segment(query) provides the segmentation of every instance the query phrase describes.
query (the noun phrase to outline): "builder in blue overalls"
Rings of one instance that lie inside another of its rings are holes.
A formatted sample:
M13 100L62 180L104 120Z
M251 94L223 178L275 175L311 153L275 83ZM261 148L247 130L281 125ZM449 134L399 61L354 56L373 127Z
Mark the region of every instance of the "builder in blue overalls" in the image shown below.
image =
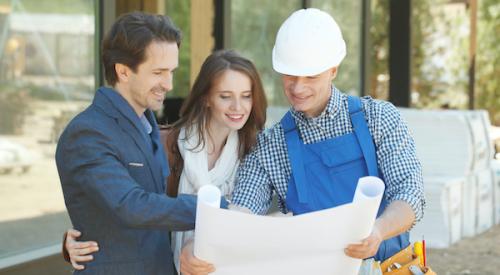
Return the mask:
M390 103L366 97L361 98L344 94L331 84L339 72L339 66L346 54L346 46L337 23L329 14L316 9L298 10L290 16L279 29L273 51L273 67L281 76L286 96L292 107L280 122L260 134L255 148L241 163L231 203L246 208L257 214L266 214L271 204L273 192L277 193L281 212L286 213L292 212L296 215L333 207L352 202L358 179L367 175L381 177L387 186L373 232L359 244L349 245L344 252L349 256L362 259L373 257L377 260L384 260L409 245L408 231L423 215L424 201L421 166L416 156L415 145L406 125L396 108Z

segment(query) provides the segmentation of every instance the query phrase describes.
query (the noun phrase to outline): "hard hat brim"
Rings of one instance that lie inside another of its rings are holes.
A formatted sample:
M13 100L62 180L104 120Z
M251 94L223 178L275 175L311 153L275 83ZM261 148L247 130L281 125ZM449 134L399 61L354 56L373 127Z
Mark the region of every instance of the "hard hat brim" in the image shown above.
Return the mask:
M272 56L272 61L273 69L277 72L281 74L297 76L312 76L317 75L331 68L339 66L342 61L346 55L345 46L334 56L332 56L328 59L326 56L323 60L322 64L304 64L300 66L288 64L280 60L276 53L276 47L273 47Z

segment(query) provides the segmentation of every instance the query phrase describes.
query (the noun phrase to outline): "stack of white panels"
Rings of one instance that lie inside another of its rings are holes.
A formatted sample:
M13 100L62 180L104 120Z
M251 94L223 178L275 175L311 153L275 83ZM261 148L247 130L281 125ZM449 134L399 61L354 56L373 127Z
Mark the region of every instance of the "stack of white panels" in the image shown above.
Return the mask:
M495 150L494 139L492 131L492 127L488 112L485 110L478 110L475 112L479 112L481 116L483 122L485 133L486 138L488 141L488 147L489 147L488 151L489 155L488 158L490 161L490 165L492 160L496 159L495 158Z
M490 127L490 123L488 113L483 110L476 110L474 111L455 111L459 114L464 114L468 121L472 138L474 151L474 160L471 174L475 178L476 188L476 204L475 208L477 212L475 224L476 225L475 234L483 233L494 225L494 187L491 166L494 154L494 150L489 131ZM466 224L464 227L470 228L472 224ZM473 193L466 195L472 197ZM464 236L471 236L469 233Z
M474 163L474 152L472 136L470 132L470 126L466 117L455 112L443 111L425 111L409 109L400 109L402 116L407 122L410 130L415 140L417 151L417 155L421 161L424 177L459 177L468 176L472 170Z
M474 152L474 161L472 171L479 171L490 168L491 161L493 158L494 153L492 141L490 139L489 130L490 124L487 112L483 110L478 110L476 111L461 111L458 113L463 113L466 117L469 124L470 129L472 137Z
M465 178L462 189L462 205L461 203L462 211L462 236L467 237L471 237L476 235L477 225L477 217L478 213L477 206L477 200L478 196L477 187L477 179L472 175ZM424 187L427 188L427 186Z
M464 186L464 178L430 178L425 181L425 191L427 206L424 217L410 232L410 236L411 240L419 240L424 236L428 247L437 248L444 248L460 240L461 236L462 222L462 186Z
M493 184L494 194L494 213L495 224L500 224L500 160L493 160L492 164L492 168L494 180L494 186Z
M477 181L477 216L476 233L478 234L484 232L493 226L494 206L493 180L492 175L492 168L488 168L481 171L476 172L475 174Z
M429 177L465 177L462 189L462 235L469 237L485 231L492 226L494 221L500 222L500 185L494 187L491 167L494 151L490 136L490 121L486 111L455 111L443 110L435 111L408 109L400 109L402 116L407 122L415 140L417 148L417 154L422 164L425 185L426 189L430 188Z

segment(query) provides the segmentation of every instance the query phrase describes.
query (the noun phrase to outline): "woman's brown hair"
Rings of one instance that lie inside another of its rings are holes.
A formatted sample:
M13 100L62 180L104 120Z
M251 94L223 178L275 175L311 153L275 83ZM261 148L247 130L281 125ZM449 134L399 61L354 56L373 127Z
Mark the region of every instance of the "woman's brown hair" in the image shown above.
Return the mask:
M179 135L180 129L185 127L187 136L196 133L200 142L194 149L198 150L204 147L206 138L205 134L210 120L210 113L207 102L212 87L214 83L225 71L230 70L236 71L242 73L250 78L251 82L252 100L252 109L248 119L244 126L238 131L239 139L239 159L243 158L256 143L257 132L263 129L265 123L267 103L260 77L253 63L249 60L241 56L232 50L221 50L213 53L205 60L194 83L190 93L183 103L180 112L180 118L173 126L170 135L175 138L175 142L169 142L168 149L170 156L175 155L179 161L175 161L172 170L178 179L168 181L168 186L167 193L171 196L176 196L179 182L178 177L180 177L182 161L178 149L176 140Z

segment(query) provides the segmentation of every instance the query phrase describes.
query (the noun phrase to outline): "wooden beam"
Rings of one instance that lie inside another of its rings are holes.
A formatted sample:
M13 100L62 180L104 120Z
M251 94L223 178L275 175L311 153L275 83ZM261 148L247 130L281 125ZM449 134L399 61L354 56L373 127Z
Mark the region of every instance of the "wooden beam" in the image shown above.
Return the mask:
M214 2L205 0L191 0L191 47L190 51L191 55L190 64L190 86L194 81L195 77L198 75L200 67L208 55L210 55L214 48L215 44L215 40L213 36L214 16L215 13Z
M160 13L158 9L159 7L159 2L163 2L162 1L154 0L142 0L142 11L148 12L149 13L153 13L155 14Z
M122 0L116 0L116 16L118 17L123 14L134 11L140 11L142 7L142 1Z
M159 14L164 14L164 5L163 1L159 0L116 0L116 13L118 16L122 14L134 11L142 11L150 13Z

